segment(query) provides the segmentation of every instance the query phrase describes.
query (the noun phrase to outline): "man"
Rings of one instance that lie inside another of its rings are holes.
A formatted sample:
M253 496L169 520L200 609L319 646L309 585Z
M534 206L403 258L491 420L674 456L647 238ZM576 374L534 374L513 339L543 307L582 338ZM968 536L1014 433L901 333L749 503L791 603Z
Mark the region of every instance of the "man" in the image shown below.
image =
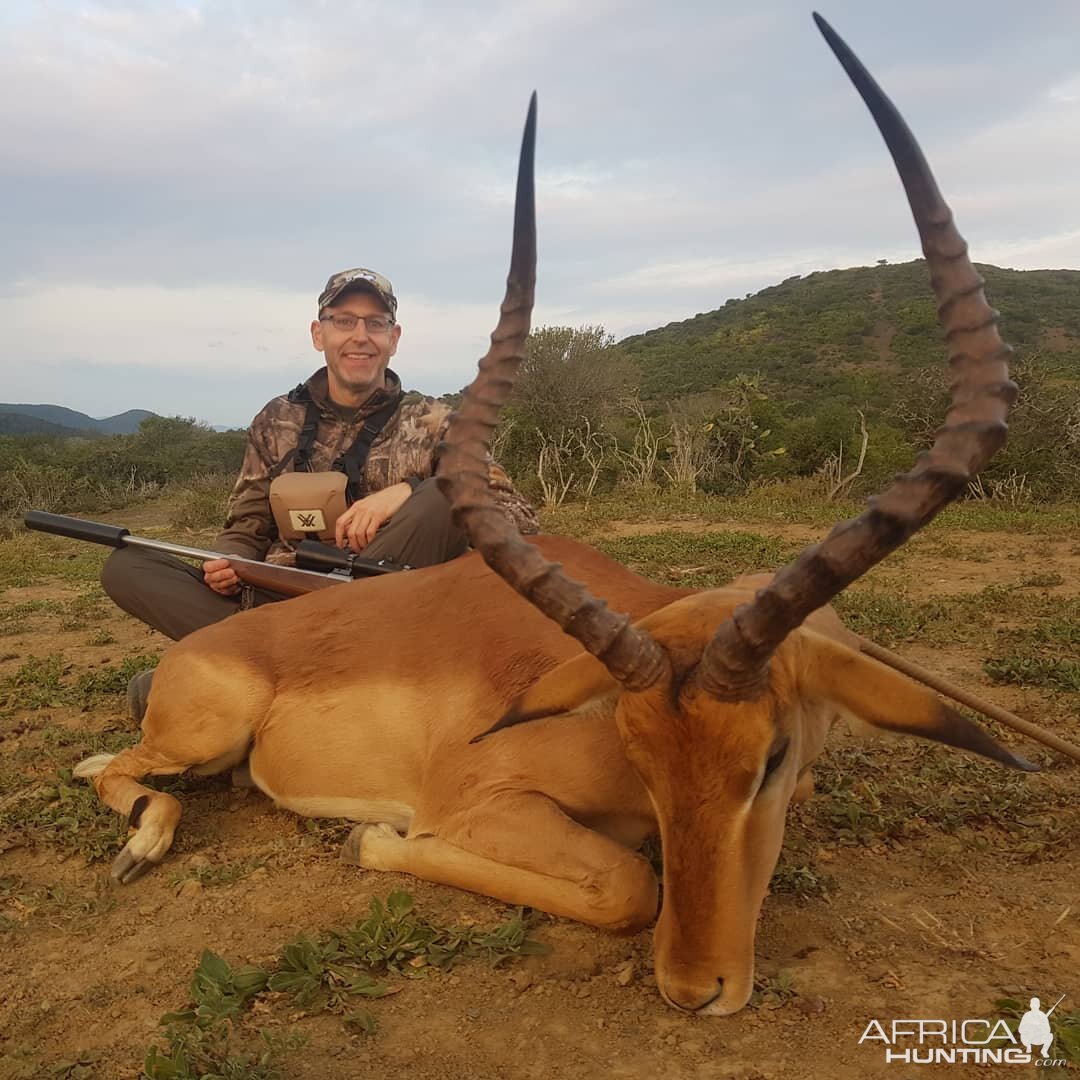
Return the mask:
M310 329L313 347L324 355L326 364L295 390L268 403L251 423L242 468L231 497L225 527L214 547L224 553L282 564L293 564L295 538L286 509L272 507L272 489L279 478L320 492L336 483L347 505L333 524L333 541L371 559L385 559L415 567L444 562L466 551L467 538L451 521L448 505L433 480L438 450L452 412L448 406L415 393L403 394L399 377L387 367L402 335L391 281L374 271L358 268L332 275L318 300L318 311ZM282 595L242 585L226 560L209 560L200 569L165 554L126 547L117 549L104 564L101 584L118 606L175 640L240 609L285 599ZM488 476L496 501L525 534L538 532L535 514L498 465L491 463ZM151 672L143 672L129 686L129 704L137 719L142 717Z

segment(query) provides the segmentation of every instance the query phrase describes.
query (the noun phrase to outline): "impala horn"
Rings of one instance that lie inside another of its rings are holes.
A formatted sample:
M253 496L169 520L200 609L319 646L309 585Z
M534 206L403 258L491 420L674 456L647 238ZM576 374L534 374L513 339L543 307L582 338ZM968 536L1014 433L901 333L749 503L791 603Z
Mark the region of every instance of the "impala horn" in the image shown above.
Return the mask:
M983 296L983 281L974 268L920 148L899 113L851 50L817 13L814 20L873 115L899 172L922 243L955 378L951 388L951 406L930 450L921 454L913 470L900 476L857 517L835 527L821 543L810 547L719 627L703 656L695 677L701 687L722 700L745 700L763 690L769 658L786 636L816 610L903 543L960 493L1005 441L1007 409L1016 400L1017 388L1009 378L1007 360L1011 351L997 333L998 314Z
M437 475L439 487L451 505L455 519L467 532L471 542L496 573L606 665L612 675L631 691L642 691L655 683L669 667L665 654L648 634L634 627L626 615L613 612L582 585L566 577L559 564L548 562L535 547L527 542L494 502L488 488L489 451L499 412L511 393L528 336L535 289L536 247L534 172L536 94L532 94L522 141L517 180L512 254L506 292L489 351L479 362L479 371L452 420L441 451Z

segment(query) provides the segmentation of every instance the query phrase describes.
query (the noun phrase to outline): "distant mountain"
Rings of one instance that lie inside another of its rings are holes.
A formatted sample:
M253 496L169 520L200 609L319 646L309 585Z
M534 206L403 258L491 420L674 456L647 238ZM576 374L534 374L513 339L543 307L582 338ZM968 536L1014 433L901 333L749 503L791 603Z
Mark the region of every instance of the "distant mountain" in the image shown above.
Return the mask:
M95 430L70 428L19 412L0 412L0 435L40 435L53 437L68 438L79 436L93 438L99 437L101 433Z
M129 410L119 414L101 419L95 419L81 412L59 406L44 404L20 404L0 403L0 432L11 434L85 435L89 433L98 434L132 434L137 432L142 421L157 414L146 410ZM31 422L36 420L45 427L34 427ZM22 417L18 421L7 417Z

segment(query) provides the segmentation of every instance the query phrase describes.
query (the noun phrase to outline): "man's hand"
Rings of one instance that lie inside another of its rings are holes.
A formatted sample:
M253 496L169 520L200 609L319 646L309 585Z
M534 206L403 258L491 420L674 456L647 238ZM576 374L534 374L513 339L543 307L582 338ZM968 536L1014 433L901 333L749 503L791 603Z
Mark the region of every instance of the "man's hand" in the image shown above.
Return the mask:
M338 547L348 547L355 553L362 551L372 540L380 527L396 513L413 492L409 484L402 482L368 496L355 502L336 520L335 540Z
M205 584L214 591L224 596L231 596L239 591L241 583L235 571L227 559L206 560L202 565Z

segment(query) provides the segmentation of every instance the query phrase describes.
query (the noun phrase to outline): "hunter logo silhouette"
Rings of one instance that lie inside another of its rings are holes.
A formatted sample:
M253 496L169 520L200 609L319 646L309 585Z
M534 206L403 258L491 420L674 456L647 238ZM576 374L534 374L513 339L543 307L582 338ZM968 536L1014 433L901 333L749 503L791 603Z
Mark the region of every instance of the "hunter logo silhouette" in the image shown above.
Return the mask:
M1030 1009L1022 1017L1019 1026L1019 1038L1029 1053L1033 1053L1033 1047L1039 1047L1042 1059L1049 1057L1053 1036L1049 1018L1066 994L1062 994L1052 1007L1045 1014L1040 1007L1040 1000L1037 996L1030 999Z

